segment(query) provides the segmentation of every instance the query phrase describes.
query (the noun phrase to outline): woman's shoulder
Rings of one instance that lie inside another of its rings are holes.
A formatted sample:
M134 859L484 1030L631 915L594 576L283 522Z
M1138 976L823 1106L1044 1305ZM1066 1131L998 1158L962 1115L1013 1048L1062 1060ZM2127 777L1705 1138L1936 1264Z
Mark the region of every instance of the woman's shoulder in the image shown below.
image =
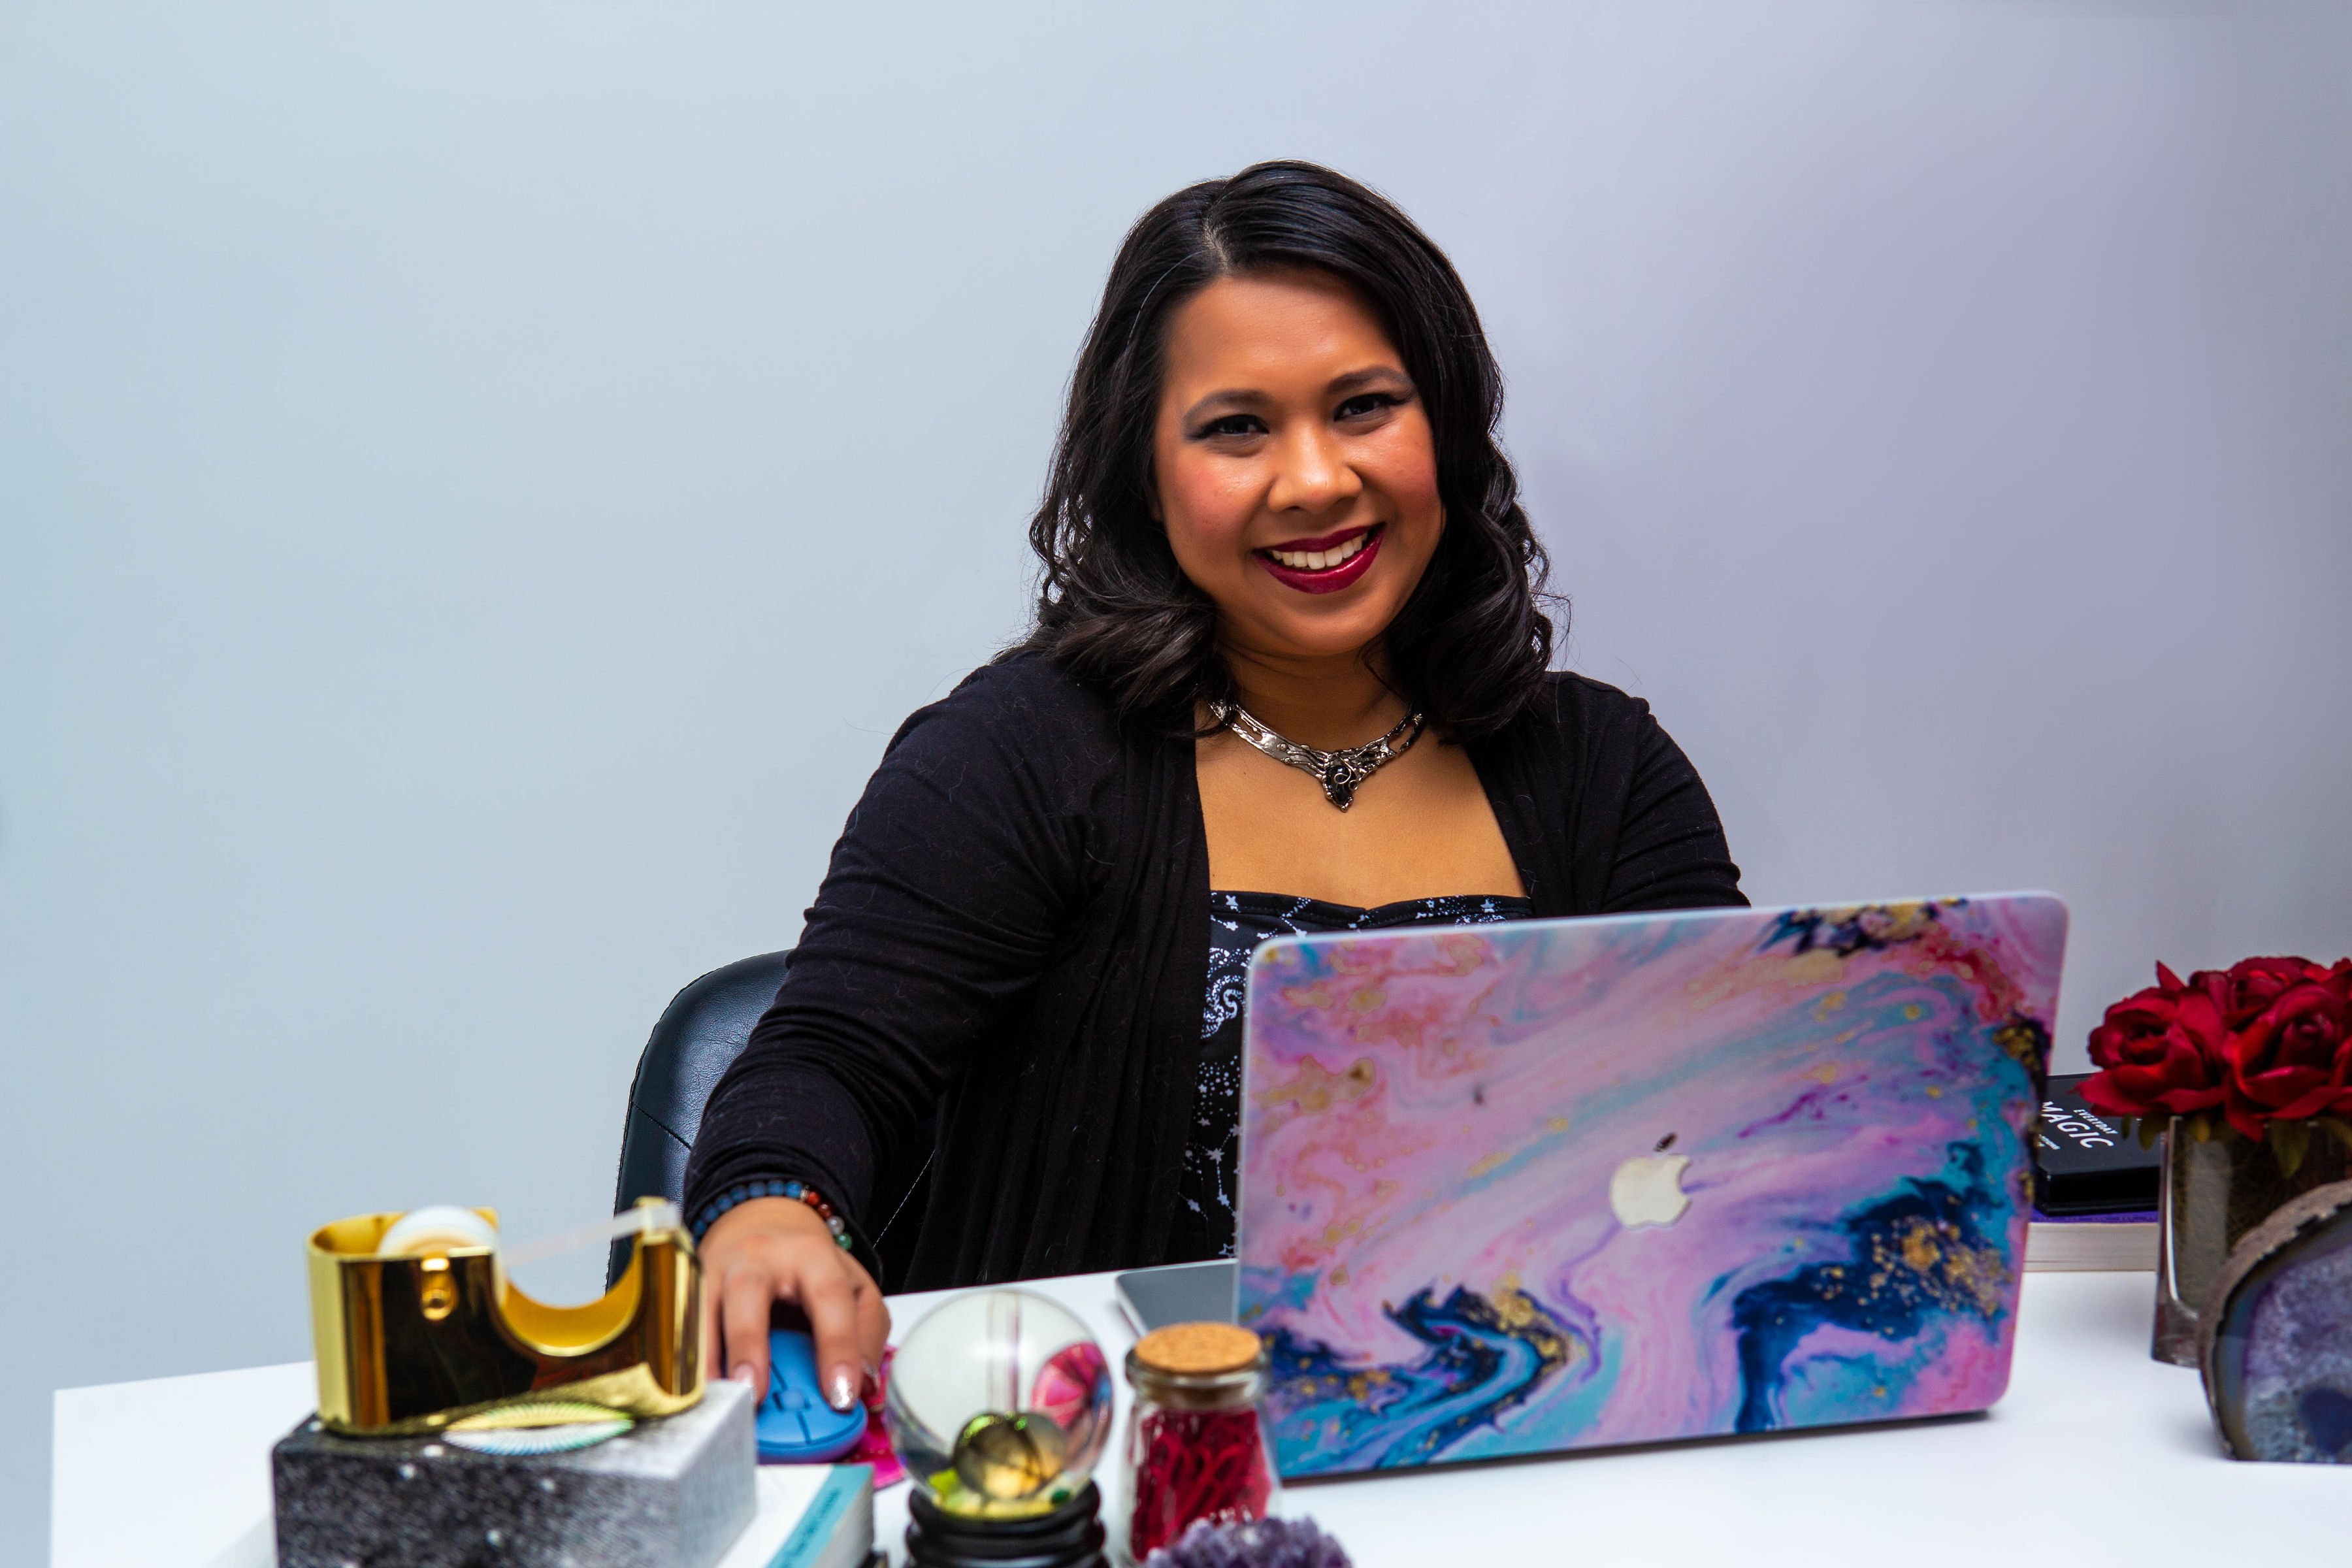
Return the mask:
M1554 709L1560 713L1588 714L1601 719L1632 719L1650 713L1648 702L1618 688L1570 670L1548 671L1544 681Z
M1116 766L1121 748L1120 727L1109 701L1042 653L1016 651L972 670L946 696L911 714L890 743L894 753L910 746L928 753L941 751L992 756L1020 771L1087 772Z
M1556 670L1545 674L1542 691L1515 726L1526 739L1547 750L1564 746L1580 749L1612 743L1629 743L1658 727L1647 701L1612 685L1572 671Z
M1542 696L1512 725L1507 740L1492 752L1505 769L1552 775L1564 784L1574 780L1584 789L1608 778L1628 783L1662 766L1688 766L1678 747L1655 717L1647 700L1574 671L1551 671L1544 679Z
M946 697L917 712L915 718L933 716L990 726L1032 727L1041 725L1088 736L1117 734L1116 717L1107 697L1086 685L1045 654L1021 648L983 665L965 676Z

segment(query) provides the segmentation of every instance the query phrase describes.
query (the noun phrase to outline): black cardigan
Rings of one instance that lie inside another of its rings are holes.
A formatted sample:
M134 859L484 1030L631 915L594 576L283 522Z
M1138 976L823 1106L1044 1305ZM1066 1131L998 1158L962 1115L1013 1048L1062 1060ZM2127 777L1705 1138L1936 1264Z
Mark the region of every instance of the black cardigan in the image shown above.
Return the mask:
M1024 654L984 668L901 727L845 826L776 1000L711 1095L686 1173L688 1215L740 1181L784 1175L810 1181L838 1207L888 1289L927 1289L1167 1262L1195 1080L1208 953L1208 861L1190 740L1121 729L1105 700L1042 657ZM1554 674L1538 710L1469 752L1538 916L1745 903L1714 806L1694 769L1638 699L1573 674ZM866 1239L887 1226L884 1270ZM912 1189L919 1213L892 1213Z

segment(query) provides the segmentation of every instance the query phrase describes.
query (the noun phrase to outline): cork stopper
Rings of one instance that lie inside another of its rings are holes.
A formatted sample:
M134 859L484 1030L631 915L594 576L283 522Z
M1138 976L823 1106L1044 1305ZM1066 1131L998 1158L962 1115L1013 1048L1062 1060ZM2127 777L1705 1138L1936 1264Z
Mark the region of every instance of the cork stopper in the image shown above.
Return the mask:
M1167 1326L1143 1336L1133 1348L1136 1360L1155 1371L1172 1374L1200 1376L1238 1372L1254 1366L1261 1353L1261 1341L1255 1331L1228 1323L1197 1322Z

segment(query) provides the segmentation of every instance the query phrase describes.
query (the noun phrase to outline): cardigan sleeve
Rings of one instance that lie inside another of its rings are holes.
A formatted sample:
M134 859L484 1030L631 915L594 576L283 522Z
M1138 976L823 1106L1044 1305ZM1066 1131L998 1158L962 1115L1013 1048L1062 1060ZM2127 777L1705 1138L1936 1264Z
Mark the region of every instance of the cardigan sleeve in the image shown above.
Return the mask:
M946 700L915 714L893 739L841 836L776 999L711 1094L689 1160L685 1189L689 1215L740 1182L784 1175L809 1181L828 1197L862 1242L891 1216L869 1213L878 1178L929 1146L940 1096L957 1074L988 1069L973 1054L1004 1008L1035 981L1082 908L1089 887L1091 795L1105 773L1081 716L1053 713L1060 689L1004 665L980 670Z
M1738 886L1739 868L1731 859L1719 816L1706 786L1685 753L1651 715L1644 704L1634 731L1633 768L1602 906L1609 912L1744 905L1749 902Z
M1582 676L1562 671L1550 678L1556 725L1529 728L1536 743L1520 752L1496 810L1510 810L1529 844L1536 881L1549 884L1537 902L1545 912L1591 914L1747 904L1717 813L1695 768L1640 698Z

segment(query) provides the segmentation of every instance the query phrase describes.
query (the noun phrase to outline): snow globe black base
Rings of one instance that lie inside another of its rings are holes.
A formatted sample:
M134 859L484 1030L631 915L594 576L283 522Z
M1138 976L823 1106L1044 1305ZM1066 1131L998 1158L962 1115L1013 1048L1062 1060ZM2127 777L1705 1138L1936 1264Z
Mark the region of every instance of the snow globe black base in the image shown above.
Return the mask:
M939 1507L919 1485L911 1489L908 1500L910 1520L905 1539L908 1563L916 1568L1105 1568L1105 1530L1099 1517L1100 1490L1090 1481L1069 1501L1049 1513L1024 1518L992 1519L950 1513Z

